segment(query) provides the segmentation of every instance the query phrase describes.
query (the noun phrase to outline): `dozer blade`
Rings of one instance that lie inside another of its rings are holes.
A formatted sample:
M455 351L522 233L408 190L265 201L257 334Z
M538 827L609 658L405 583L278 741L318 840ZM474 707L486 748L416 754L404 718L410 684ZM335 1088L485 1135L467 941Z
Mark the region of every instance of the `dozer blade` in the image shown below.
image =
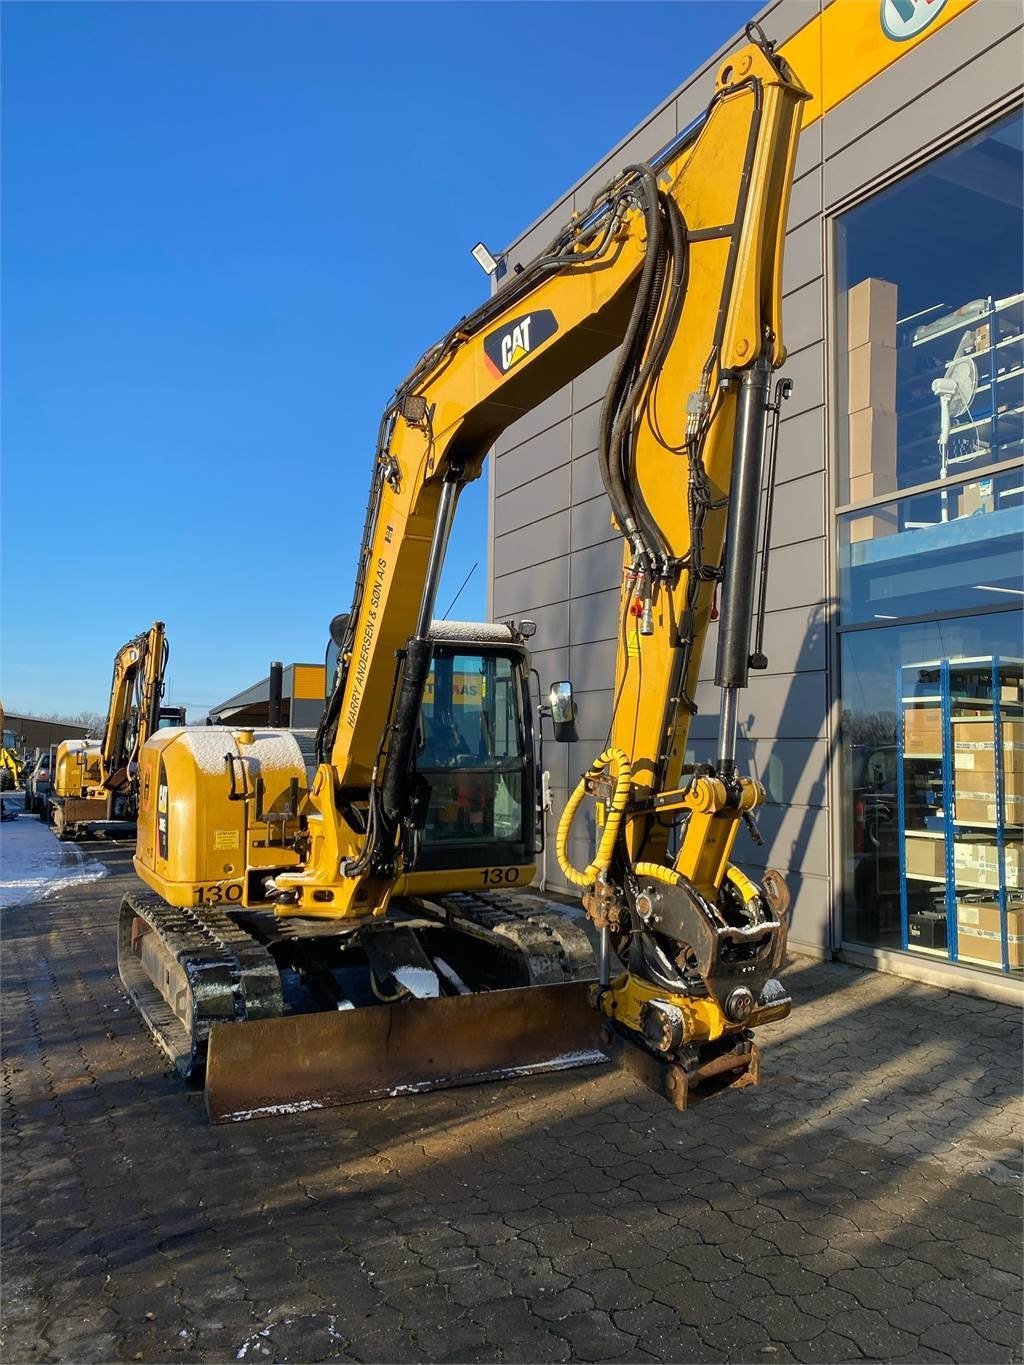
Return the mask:
M211 1029L206 1067L206 1104L211 1121L219 1123L294 1112L606 1062L599 1045L601 1018L587 1002L588 982L543 985L345 1010L214 1025Z

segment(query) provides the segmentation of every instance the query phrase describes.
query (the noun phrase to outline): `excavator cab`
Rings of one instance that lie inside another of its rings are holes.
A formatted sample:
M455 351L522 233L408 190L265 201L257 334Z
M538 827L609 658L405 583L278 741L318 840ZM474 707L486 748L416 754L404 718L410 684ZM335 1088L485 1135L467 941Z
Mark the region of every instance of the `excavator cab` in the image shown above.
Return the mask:
M493 634L494 640L436 643L423 697L413 762L420 789L421 824L413 865L419 871L456 867L519 867L532 861L535 850L535 771L532 711L528 689L529 665L525 649L513 643L507 626L473 626L474 632Z

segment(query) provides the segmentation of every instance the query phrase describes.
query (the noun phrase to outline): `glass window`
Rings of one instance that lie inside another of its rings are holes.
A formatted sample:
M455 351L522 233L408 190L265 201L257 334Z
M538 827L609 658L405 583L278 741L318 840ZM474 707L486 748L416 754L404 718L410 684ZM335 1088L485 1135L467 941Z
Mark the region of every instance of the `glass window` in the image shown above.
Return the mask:
M837 225L837 273L839 293L839 361L842 503L857 503L929 481L985 469L990 464L1021 456L1024 431L1024 267L1022 263L1022 113L1016 112L839 217ZM943 520L963 514L945 505L937 513Z
M431 785L424 835L428 844L489 840L523 841L524 738L518 677L509 658L490 655L453 654L438 650L433 659L424 692L417 748L417 769Z
M1007 611L943 622L844 632L841 642L843 839L843 938L848 942L933 955L997 969L1024 970L1024 873L1021 858L1024 823L1024 644L1020 613Z
M840 599L843 625L957 610L981 610L1024 596L1024 559L1020 550L1024 533L1024 469L1014 469L968 483L888 502L839 517Z

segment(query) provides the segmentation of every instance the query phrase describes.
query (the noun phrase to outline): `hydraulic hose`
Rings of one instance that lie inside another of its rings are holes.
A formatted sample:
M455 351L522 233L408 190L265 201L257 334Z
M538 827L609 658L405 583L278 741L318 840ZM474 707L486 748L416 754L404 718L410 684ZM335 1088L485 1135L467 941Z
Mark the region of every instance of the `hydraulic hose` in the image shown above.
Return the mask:
M609 869L628 798L632 775L630 761L622 750L610 746L595 760L570 797L559 823L556 836L556 854L561 871L569 883L581 887L587 887ZM581 871L573 866L568 857L568 840L574 818L587 792L587 781L596 779L606 768L613 775L615 785L602 836L594 858L585 870Z

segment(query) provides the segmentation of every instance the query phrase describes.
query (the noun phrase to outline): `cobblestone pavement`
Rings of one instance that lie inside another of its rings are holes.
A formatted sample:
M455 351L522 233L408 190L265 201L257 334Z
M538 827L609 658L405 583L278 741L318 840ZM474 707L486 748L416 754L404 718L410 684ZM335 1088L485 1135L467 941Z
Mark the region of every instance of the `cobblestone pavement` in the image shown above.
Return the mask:
M4 1361L767 1361L1007 1361L1021 1358L1020 1233L1015 1127L1020 1068L1018 1017L1012 1009L839 966L792 962L787 977L799 1004L790 1020L765 1031L765 1084L680 1115L620 1074L596 1069L221 1128L207 1126L201 1098L171 1077L118 989L114 960L115 906L130 875L127 849L109 849L107 881L6 913L3 922Z

